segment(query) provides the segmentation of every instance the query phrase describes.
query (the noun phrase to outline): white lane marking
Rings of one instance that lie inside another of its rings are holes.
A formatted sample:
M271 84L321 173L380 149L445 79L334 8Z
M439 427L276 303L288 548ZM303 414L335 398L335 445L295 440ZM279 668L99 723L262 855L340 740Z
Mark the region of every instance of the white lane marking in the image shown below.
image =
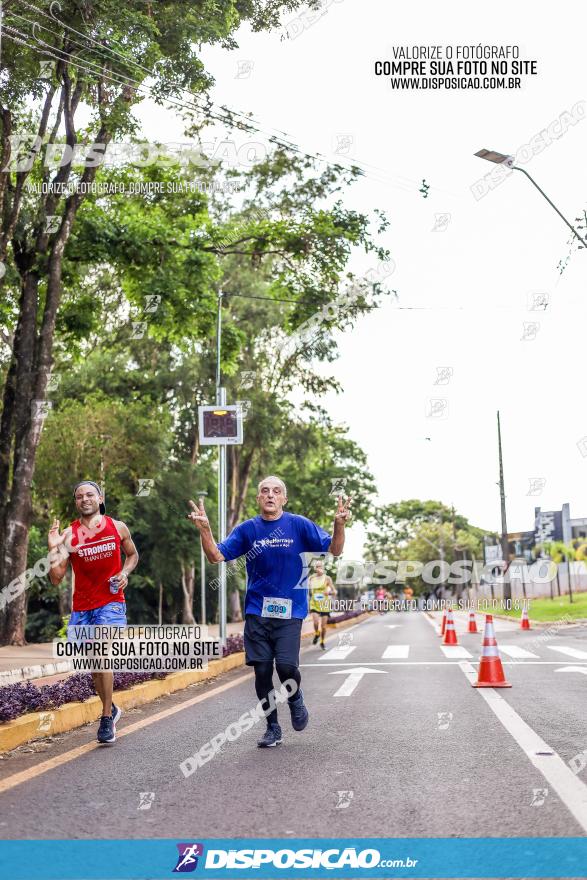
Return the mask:
M432 626L436 633L437 634L439 634L440 630L440 626L437 626L435 619L428 616L428 614L424 612L424 619Z
M382 659L407 659L409 655L410 645L392 645L387 647L382 655Z
M476 690L487 703L504 727L524 752L533 765L538 769L585 832L587 832L587 787L552 748L521 718L504 698L500 696L494 688L481 689ZM467 679L473 684L477 679L477 671L470 663L462 662L460 666Z
M440 665L445 666L447 665L458 666L460 661L452 660L430 660L414 661L410 660L404 661L367 661L370 666L380 665L419 666L435 666ZM503 660L501 665L511 665L516 667L548 665L553 666L560 666L561 661L526 660L512 661ZM354 661L342 661L330 663L309 663L299 665L311 667L316 666L329 666L354 665ZM587 666L587 661L583 661L582 665ZM479 663L478 659L472 662Z
M472 658L473 655L469 652L462 646L456 645L440 645L441 649L447 658Z
M393 628L397 628L404 625L396 624L392 624L394 625L385 625L387 629L388 628L393 629Z
M563 646L556 646L548 645L547 647L551 650L559 652L571 657L578 659L587 660L587 651L583 651L576 648Z
M335 692L334 697L349 697L354 691L365 674L371 673L382 674L387 674L382 670L377 670L364 667L359 667L349 670L339 670L328 674L345 674L347 677L338 690Z
M566 666L568 667L560 668L553 671L557 672L578 672L587 675L587 666Z
M355 650L357 646L342 645L331 649L325 652L320 659L323 660L327 659L334 660L343 660Z
M350 631L369 624L373 622L371 617L363 620L344 629L345 632L350 632ZM308 644L302 645L300 652L301 654L305 654L309 651L315 651L316 647L310 643Z
M526 649L516 645L509 645L499 644L499 652L513 658L522 658L539 659L539 655L529 651Z

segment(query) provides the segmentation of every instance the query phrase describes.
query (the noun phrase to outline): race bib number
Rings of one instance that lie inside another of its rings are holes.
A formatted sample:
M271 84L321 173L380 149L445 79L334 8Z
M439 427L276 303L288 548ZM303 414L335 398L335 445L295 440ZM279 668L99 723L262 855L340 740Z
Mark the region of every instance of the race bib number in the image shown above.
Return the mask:
M263 601L262 614L263 617L268 617L284 619L290 619L292 615L292 600L288 599L268 597L264 597Z

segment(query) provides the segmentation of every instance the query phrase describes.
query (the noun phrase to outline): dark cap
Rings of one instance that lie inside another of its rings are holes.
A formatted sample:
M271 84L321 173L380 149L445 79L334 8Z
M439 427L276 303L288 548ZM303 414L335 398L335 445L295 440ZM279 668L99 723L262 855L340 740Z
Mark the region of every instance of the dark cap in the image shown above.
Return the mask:
M82 485L92 485L97 491L99 495L103 496L102 489L98 485L98 484L91 480L83 480L76 484L73 490L73 496L75 500L75 494L78 488ZM102 501L99 506L99 510L102 515L106 514L105 513L105 505Z

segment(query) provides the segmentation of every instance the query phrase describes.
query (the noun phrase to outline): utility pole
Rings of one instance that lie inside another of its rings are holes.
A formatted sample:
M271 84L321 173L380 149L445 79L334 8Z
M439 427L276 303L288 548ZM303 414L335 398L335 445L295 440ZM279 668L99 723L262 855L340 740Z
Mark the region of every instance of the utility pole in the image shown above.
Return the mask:
M218 521L219 543L226 539L226 446L221 443L218 447ZM226 389L221 386L221 347L222 313L223 292L220 290L218 294L217 335L216 389L216 402L219 407L226 406ZM226 576L226 563L222 561L219 565L219 638L222 645L226 645L227 613Z
M200 586L200 623L204 628L206 625L206 570L205 566L206 560L202 543L200 541L200 567L201 571ZM202 491L197 493L200 498L206 497L209 493L206 491Z
M499 463L499 482L501 506L501 543L504 566L503 600L511 600L511 584L507 570L509 559L509 546L506 516L505 493L503 469L502 447L499 410L497 413L498 439Z
M441 510L438 514L439 528L439 553L440 563L444 562L444 550L443 541L442 526L443 524L442 513Z

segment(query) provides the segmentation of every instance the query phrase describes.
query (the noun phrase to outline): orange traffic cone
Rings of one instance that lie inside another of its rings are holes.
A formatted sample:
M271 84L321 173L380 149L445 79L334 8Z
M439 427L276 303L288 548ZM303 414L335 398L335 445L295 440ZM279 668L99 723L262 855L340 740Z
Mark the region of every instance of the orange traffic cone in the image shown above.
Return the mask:
M479 633L476 625L476 620L474 612L470 610L469 618L468 633Z
M439 634L441 637L444 636L446 625L447 614L446 609L444 609L442 618L440 631Z
M521 630L528 630L531 628L528 616L528 613L526 605L524 605L522 613L521 624Z
M455 627L452 610L450 608L447 615L446 626L443 641L443 645L458 645L458 642Z
M511 687L511 684L506 681L495 637L492 615L487 614L486 619L482 654L478 672L478 681L472 685L476 687Z

